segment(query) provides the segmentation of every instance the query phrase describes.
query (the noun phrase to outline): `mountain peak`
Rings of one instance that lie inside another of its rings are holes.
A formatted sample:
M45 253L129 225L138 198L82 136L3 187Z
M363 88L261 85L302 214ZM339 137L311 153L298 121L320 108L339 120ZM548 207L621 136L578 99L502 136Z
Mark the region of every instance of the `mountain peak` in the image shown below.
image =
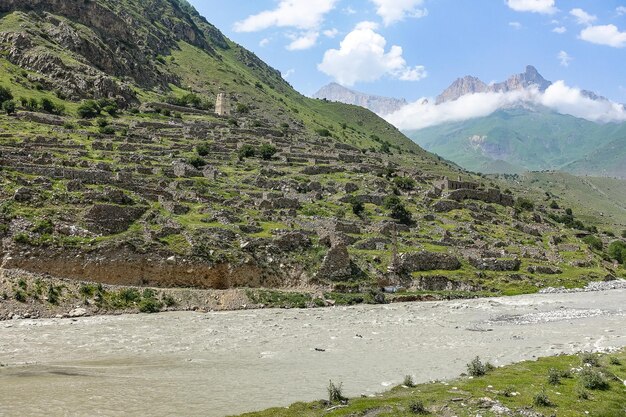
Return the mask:
M333 82L321 88L318 92L313 95L313 98L322 99L360 106L368 109L380 115L385 115L390 114L398 110L407 104L406 100L372 95L352 90L341 85L335 82Z
M510 77L504 82L488 85L476 77L472 76L466 76L455 81L438 97L436 103L439 104L450 101L454 101L465 95L486 92L505 92L522 90L528 88L535 87L544 92L552 83L544 78L533 65L527 65L524 72Z

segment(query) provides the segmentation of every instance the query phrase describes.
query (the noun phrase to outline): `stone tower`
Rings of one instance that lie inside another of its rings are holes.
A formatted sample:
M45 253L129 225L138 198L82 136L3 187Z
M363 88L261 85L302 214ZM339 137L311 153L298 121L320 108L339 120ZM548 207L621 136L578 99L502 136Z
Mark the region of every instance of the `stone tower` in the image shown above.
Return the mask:
M220 116L231 116L231 109L229 99L226 93L219 93L217 97L215 108L215 113Z

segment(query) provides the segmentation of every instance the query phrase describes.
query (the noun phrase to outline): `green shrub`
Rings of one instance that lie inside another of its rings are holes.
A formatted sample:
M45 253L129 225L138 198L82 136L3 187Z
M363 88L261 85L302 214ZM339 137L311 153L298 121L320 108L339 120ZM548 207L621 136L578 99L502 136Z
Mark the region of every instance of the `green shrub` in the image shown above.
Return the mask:
M164 295L162 298L162 300L165 306L168 307L172 307L176 305L177 304L175 299L170 295Z
M617 366L621 365L621 361L617 357L611 356L609 359L609 363L612 365L617 365Z
M262 159L265 160L271 160L273 156L277 153L277 148L269 144L262 144L259 149L259 153Z
M163 306L161 302L155 299L150 297L151 298L143 298L139 303L139 311L143 313L156 313L160 311Z
M533 211L534 209L534 203L528 199L524 198L518 198L515 205L516 208L521 211Z
M26 297L27 299L25 292L24 292L21 290L16 290L14 293L14 299L19 302L23 302L22 303L26 302Z
M0 86L0 103L11 100L14 98L12 93L10 89L2 86Z
M115 128L111 126L103 126L98 129L99 133L106 135L111 135L115 134Z
M250 112L250 107L246 104L241 103L237 103L236 108L237 113L246 114Z
M589 393L586 389L581 386L576 386L575 391L577 398L581 400L588 400L590 397Z
M398 221L402 224L409 225L413 223L412 215L406 208L398 197L394 195L390 195L385 198L384 203L384 208L390 210L390 217Z
M52 234L54 231L54 225L51 220L47 219L42 219L37 221L31 230L32 232L40 234Z
M322 137L331 137L332 135L330 131L328 129L324 128L318 128L320 129L315 129L315 133Z
M64 113L65 108L62 104L58 104L47 98L42 98L40 102L40 106L43 111L48 113L55 114L60 114Z
M119 291L118 296L119 300L123 303L122 304L126 306L139 301L141 297L140 293L135 289L130 288L126 288Z
M415 387L415 383L412 376L411 375L407 375L404 377L403 384L404 386L409 387Z
M582 239L584 243L586 243L590 248L595 249L599 251L602 251L603 247L603 243L601 239L595 236L592 235L588 235L590 236L587 236Z
M68 130L72 130L75 129L75 125L72 122L66 121L63 123L63 127Z
M197 169L199 169L207 165L206 161L202 158L198 156L193 156L187 159L187 163Z
M57 288L52 285L51 284L48 288L47 301L51 304L55 305L59 303L60 292Z
M406 191L410 191L414 189L416 185L416 181L412 178L408 177L396 177L392 180L394 184L398 189Z
M478 355L469 363L467 365L468 374L471 376L476 377L484 376L485 375L494 368L489 362L483 363Z
M514 387L509 385L510 386L507 386L500 392L503 396L508 398L513 396L514 391L515 393L515 389Z
M549 407L553 406L553 404L548 397L544 389L542 391L536 394L533 398L533 404L536 406L545 407Z
M607 390L609 387L609 383L603 373L596 369L590 368L586 368L581 371L579 376L581 384L584 388L592 390Z
M590 352L585 352L580 355L582 365L588 365L596 367L600 366L600 359L598 355L598 354Z
M2 111L4 112L8 115L14 114L16 111L16 103L12 100L7 100L1 103Z
M329 397L329 401L332 403L345 401L346 399L343 395L342 384L336 385L331 381L329 381L329 385L327 389Z
M208 144L200 144L196 146L196 151L198 154L199 155L203 157L209 155L210 151L210 148Z
M27 107L26 105L27 110L32 111L36 111L39 109L39 105L38 101L34 98L30 98L27 103Z
M559 385L561 381L561 372L555 368L551 368L549 371L548 376L548 383L551 385Z
M239 160L244 160L244 159L253 157L256 155L256 151L254 147L251 145L246 144L241 147L238 152L238 156Z
M117 104L111 104L102 108L102 111L108 114L113 117L117 115L118 109L118 108Z
M608 253L610 257L618 262L618 263L623 264L626 262L626 243L622 241L614 241L609 245L608 249Z
M555 200L552 200L550 204L550 208L556 210L560 209L559 205L558 204Z
M422 401L418 400L412 400L409 404L408 408L411 413L414 414L418 414L423 415L428 414L428 412L424 405Z
M356 198L355 196L351 196L348 202L351 205L352 211L356 216L360 217L364 212L365 211L365 207L363 203Z
M77 111L78 117L85 119L94 118L100 115L101 109L97 102L93 100L86 100L78 107Z

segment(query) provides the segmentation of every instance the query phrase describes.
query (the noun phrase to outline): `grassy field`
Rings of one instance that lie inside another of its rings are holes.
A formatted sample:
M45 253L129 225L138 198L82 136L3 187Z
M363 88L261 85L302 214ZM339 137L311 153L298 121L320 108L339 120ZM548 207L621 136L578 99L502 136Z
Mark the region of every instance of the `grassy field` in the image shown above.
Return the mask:
M601 417L626 417L626 386L623 381L626 377L626 350L611 354L584 354L542 358L536 361L530 361L493 369L485 362L480 361L468 366L468 372L476 376L464 376L452 381L413 385L408 378L404 384L382 394L366 398L343 399L340 392L333 392L335 398L309 403L297 403L285 408L278 408L242 415L248 417L376 416L382 417L420 415L470 417L503 415L576 417L580 416ZM335 386L341 390L340 381L335 381ZM478 375L484 371L485 375Z

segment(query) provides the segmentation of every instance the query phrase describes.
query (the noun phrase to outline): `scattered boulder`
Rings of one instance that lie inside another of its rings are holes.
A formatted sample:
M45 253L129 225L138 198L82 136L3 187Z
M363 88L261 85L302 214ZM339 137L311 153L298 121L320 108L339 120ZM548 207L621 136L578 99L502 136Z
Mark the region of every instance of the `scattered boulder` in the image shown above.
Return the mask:
M307 248L311 246L311 239L305 234L301 232L290 232L279 236L274 239L273 243L282 251L288 252L291 251Z
M76 308L72 310L68 313L68 316L71 318L84 317L87 313L86 309L82 308Z
M432 207L435 212L440 213L449 212L453 210L460 209L462 208L462 206L459 202L451 200L441 200L434 203Z
M528 272L532 274L538 273L541 274L554 275L561 274L562 270L556 267L543 265L538 265L534 266L529 266L527 269Z
M13 199L18 202L27 202L32 201L35 197L35 192L31 189L27 187L19 187L15 192L13 196Z

